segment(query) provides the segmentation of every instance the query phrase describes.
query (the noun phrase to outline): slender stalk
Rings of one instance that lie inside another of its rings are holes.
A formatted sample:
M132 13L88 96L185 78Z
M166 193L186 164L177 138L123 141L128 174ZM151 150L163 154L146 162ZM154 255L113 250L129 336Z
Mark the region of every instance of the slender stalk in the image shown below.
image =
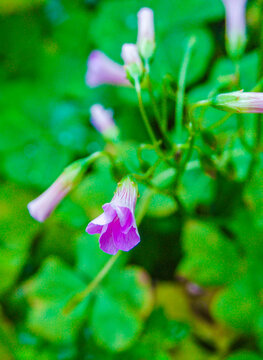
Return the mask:
M220 119L220 120L213 124L208 127L209 130L212 130L220 126L228 120L234 113L232 112L225 114L225 116Z
M189 41L184 55L180 71L179 73L178 90L176 97L175 117L175 121L177 140L180 143L182 139L183 123L182 125L183 119L183 112L184 100L185 88L186 76L192 50L194 45L196 41L196 37L192 36Z
M259 57L259 61L258 78L259 82L262 79L263 75L263 0L261 0L260 3L260 22L259 22L261 27L260 30L260 40ZM260 147L262 139L262 116L261 114L257 114L256 124L255 129L256 132L255 147L257 151Z
M149 120L144 107L141 94L141 89L139 84L136 84L136 90L138 101L139 109L143 120L147 131L150 138L154 146L159 153L160 151L160 147L159 149L158 141L155 135Z
M161 115L158 108L153 91L150 75L151 74L147 73L147 87L150 97L153 106L153 110L156 118L159 123L161 123Z
M184 158L179 165L176 178L175 180L174 187L176 189L180 181L182 176L184 173L186 169L186 167L191 158L194 149L196 130L195 121L193 117L193 112L190 111L189 114L191 121L192 127L190 131L190 135L188 141L189 145Z
M72 312L75 308L78 305L87 298L90 293L96 288L105 277L120 256L121 252L118 252L116 255L112 256L97 275L88 285L84 290L76 294L67 304L63 310L64 314L68 314Z
M163 128L162 122L162 118L157 105L153 91L151 80L149 72L147 74L147 83L148 93L149 93L153 108L154 113L157 123L158 127L163 139L164 143L167 147L167 148L171 149L172 147L170 140L167 134Z
M163 80L163 81L162 104L162 127L164 131L167 131L168 123L167 105L167 90L166 79Z

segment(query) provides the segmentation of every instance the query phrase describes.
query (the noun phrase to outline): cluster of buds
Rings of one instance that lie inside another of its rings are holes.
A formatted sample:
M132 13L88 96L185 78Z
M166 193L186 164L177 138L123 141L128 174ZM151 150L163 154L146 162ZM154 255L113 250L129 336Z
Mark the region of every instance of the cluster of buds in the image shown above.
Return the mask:
M121 55L124 62L124 67L108 58L104 53L97 50L92 52L89 57L87 65L86 80L87 85L91 87L95 87L103 84L107 84L123 86L129 86L130 83L135 84L142 81L144 70L149 71L149 63L154 54L155 48L154 19L152 10L148 8L142 8L138 13L138 29L137 44L124 44L122 48Z

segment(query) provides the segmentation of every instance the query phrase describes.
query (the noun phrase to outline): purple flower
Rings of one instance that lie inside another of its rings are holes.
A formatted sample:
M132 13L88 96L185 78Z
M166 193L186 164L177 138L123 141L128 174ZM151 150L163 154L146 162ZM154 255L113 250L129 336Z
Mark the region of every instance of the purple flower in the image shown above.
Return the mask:
M100 238L99 241L101 250L109 254L114 255L120 250L124 251L128 251L130 250L139 243L140 239L135 221L134 212L138 194L137 185L128 177L126 177L118 184L117 189L111 202L104 205L103 206L104 213L89 223L86 230L89 234L100 234Z
M224 4L226 12L226 31L227 49L230 55L235 58L241 55L244 50L245 45L246 41L246 21L245 17L246 3L247 0L222 0Z
M153 11L149 8L141 8L137 15L138 19L138 31L137 44L139 51L139 52L142 57L142 58L147 59L151 58L154 52L155 48L155 43L154 22L154 18Z
M125 70L122 66L117 63L113 61L102 52L95 49L90 55L88 59L86 77L86 81L87 85L91 87L95 87L103 84L122 85L126 86L129 85L129 81L127 79Z
M91 115L91 122L94 127L107 139L112 140L116 140L119 134L119 130L115 123L113 119L113 114L111 110L108 110L104 109L102 105L98 104L94 104L90 109Z
M263 113L263 93L255 92L245 92L241 91L237 91L218 95L212 101L212 105L221 110L232 112L243 113Z
M43 193L38 197L29 203L27 207L31 216L35 219L40 222L44 222L48 218L52 212L61 201L71 190L80 180L86 168L86 164L81 159L68 166L52 185Z

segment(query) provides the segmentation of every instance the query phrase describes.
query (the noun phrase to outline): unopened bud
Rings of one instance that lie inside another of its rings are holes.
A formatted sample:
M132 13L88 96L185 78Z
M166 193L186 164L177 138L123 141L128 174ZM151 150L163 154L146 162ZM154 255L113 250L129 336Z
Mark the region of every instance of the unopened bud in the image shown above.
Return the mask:
M263 113L263 93L255 92L250 92L236 91L232 92L218 95L212 100L212 105L218 109L230 112L243 113Z
M81 179L87 167L87 163L83 160L79 160L68 166L52 185L43 193L37 198L32 201L28 204L28 209L32 217L38 221L41 222L45 221L56 207L67 194L71 191L73 187L77 185Z
M138 49L140 54L143 59L148 60L153 56L155 49L155 45L154 22L154 18L153 11L149 8L144 7L140 10L137 15L138 17L138 32L137 43Z
M91 116L91 122L94 127L102 134L105 139L114 141L118 138L119 132L119 130L115 123L113 119L113 114L111 110L106 110L103 106L99 104L95 104L90 108Z
M224 4L226 12L226 47L229 54L233 59L240 57L244 50L246 42L246 21L245 17L246 3L247 0L222 0Z
M127 76L131 81L132 82L140 82L141 79L143 74L143 65L140 57L138 51L137 46L134 44L125 44L122 46L122 50L121 55L124 62L124 66L126 70L127 74Z

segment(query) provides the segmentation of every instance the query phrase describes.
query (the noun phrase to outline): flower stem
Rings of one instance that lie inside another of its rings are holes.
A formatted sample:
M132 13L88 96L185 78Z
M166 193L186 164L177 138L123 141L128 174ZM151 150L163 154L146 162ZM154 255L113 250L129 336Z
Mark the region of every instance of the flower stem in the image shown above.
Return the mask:
M178 88L178 90L176 96L175 118L176 133L177 137L177 141L180 143L182 140L182 134L183 128L182 124L183 120L183 114L184 98L185 90L186 76L192 50L194 45L196 41L196 37L192 36L189 41L187 45L185 53L183 59L179 75Z
M65 314L70 314L75 308L78 305L87 298L87 297L99 284L105 277L120 256L121 252L118 252L116 255L112 256L100 271L97 275L88 285L84 290L78 293L68 302L63 310L64 315Z
M261 27L260 30L260 40L259 57L259 61L258 78L259 82L262 78L263 74L263 1L261 0L260 3L260 22L259 22ZM256 125L256 130L255 128L256 134L255 147L257 151L260 149L261 142L262 138L262 116L261 114L257 114Z
M167 131L168 123L167 104L167 88L166 79L164 79L163 81L162 102L162 129L165 131Z
M154 114L157 121L158 127L164 141L164 142L169 149L171 149L172 146L169 138L163 127L162 120L157 104L155 98L152 87L152 85L149 73L147 73L147 86L150 97L153 107Z
M138 99L138 103L140 112L145 125L146 129L151 140L154 146L159 153L160 151L158 141L155 135L149 120L144 107L141 94L141 89L139 83L137 83L136 86L135 86Z

